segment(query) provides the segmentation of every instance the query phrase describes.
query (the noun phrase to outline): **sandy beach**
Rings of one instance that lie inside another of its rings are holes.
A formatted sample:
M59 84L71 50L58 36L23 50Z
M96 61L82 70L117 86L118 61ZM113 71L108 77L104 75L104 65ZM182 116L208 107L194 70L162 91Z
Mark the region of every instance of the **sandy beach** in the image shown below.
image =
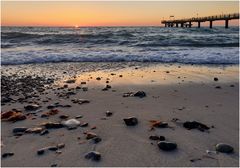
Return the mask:
M19 167L26 166L37 167L64 166L73 167L96 166L128 166L147 167L152 166L156 167L177 166L200 166L211 167L226 166L237 167L239 163L239 74L238 65L194 65L147 63L58 63L41 64L37 66L33 64L10 66L2 66L2 112L16 111L27 117L22 120L8 121L2 117L1 128L1 154L12 152L12 156L1 157L1 167ZM70 119L77 119L81 124L74 129L68 129L64 126L60 128L45 128L42 123L51 122L62 123ZM150 140L149 136L164 136L166 140L177 144L177 149L172 151L164 151L158 148L158 140ZM210 128L206 130L193 129L188 130L182 124L187 121L197 121ZM229 144L234 148L234 152L229 154L216 152L215 145L219 143ZM13 129L18 127L33 128L40 127L49 133L25 131L17 134L13 133ZM86 154L91 151L98 151L101 155L101 159L97 161L85 158ZM129 117L135 117L139 120L136 126L127 126L123 119ZM38 154L38 150L44 148L64 143L64 147L53 150L46 149L43 154ZM152 127L152 120L166 122L168 126L164 128ZM147 95L141 98L136 96L122 96L126 93L142 91ZM96 134L101 140L97 143L92 139L86 139L88 132ZM25 106L35 104L35 109L27 109ZM45 113L56 110L55 114ZM31 85L34 90L28 89L28 85ZM106 115L107 110L112 115ZM43 85L36 85L41 81ZM33 80L38 75L39 79ZM20 88L27 88L26 90Z

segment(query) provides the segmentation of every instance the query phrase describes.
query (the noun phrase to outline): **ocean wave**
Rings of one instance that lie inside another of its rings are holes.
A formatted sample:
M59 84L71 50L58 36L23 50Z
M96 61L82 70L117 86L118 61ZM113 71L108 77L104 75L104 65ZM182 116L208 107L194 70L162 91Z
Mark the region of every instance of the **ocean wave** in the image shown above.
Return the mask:
M82 28L78 29L70 28L45 28L7 27L3 27L1 35L1 47L2 51L1 60L1 64L19 64L34 63L57 62L118 62L122 61L153 62L171 62L182 63L205 64L239 64L239 32L238 27L231 27L228 29L216 27L212 29L206 28L170 28L148 27L114 27Z

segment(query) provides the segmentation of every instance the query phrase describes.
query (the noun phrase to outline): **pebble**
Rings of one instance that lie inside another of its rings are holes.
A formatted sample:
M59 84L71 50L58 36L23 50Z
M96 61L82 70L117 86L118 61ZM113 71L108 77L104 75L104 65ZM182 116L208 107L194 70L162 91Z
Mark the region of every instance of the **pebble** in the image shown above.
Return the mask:
M35 127L33 128L29 128L24 132L29 133L41 133L44 129L41 127Z
M75 83L76 80L74 79L70 79L66 81L64 82L66 83Z
M57 167L59 165L55 164L52 164L51 167Z
M177 144L172 142L165 141L161 141L159 142L158 143L158 147L162 150L166 151L170 151L176 149L177 148Z
M86 135L86 139L91 139L97 137L97 134L96 134L92 132L87 132Z
M183 123L183 126L188 129L190 130L193 129L197 129L204 132L206 130L211 129L209 127L204 124L201 123L196 121L187 121Z
M12 152L7 152L2 154L2 158L4 158L9 157L14 155L14 153Z
M85 155L86 160L87 159L91 159L95 161L99 161L101 158L101 154L99 152L95 151L91 151L89 152Z
M126 125L129 126L134 126L138 124L138 121L136 117L128 117L130 118L125 118L123 119Z
M214 77L214 81L218 81L218 78L216 77Z
M60 143L58 144L57 145L58 149L61 149L65 147L65 144L64 143Z
M235 150L234 149L231 145L223 143L218 143L216 146L216 151L223 153L231 153Z
M80 124L80 121L79 121L75 119L69 119L69 120L62 122L64 126L65 126L69 129L73 129L77 128Z
M101 78L99 77L97 77L96 80L101 80Z
M36 109L40 108L40 106L36 104L28 104L30 105L24 106L25 110L30 110L28 111L34 110L38 110Z

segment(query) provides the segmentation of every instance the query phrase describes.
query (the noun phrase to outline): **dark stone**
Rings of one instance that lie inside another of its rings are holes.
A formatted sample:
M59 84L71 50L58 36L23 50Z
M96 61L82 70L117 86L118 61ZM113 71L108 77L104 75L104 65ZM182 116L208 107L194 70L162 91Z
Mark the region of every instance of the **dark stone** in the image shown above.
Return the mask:
M44 154L46 149L44 148L37 150L37 154L40 155Z
M160 136L159 139L159 141L165 141L165 137L164 136Z
M152 135L148 138L151 140L159 140L160 138L160 137L156 135Z
M59 165L55 164L52 164L51 167L57 167Z
M49 133L50 132L46 129L42 130L44 131L41 131L40 135L44 135Z
M146 93L143 91L139 91L135 93L134 92L134 97L137 97L142 98L146 96Z
M86 122L82 124L81 123L80 127L87 127L88 125L88 123Z
M214 81L218 81L218 78L216 77L214 77Z
M48 105L47 108L48 109L52 109L56 107L56 105L50 104L52 105Z
M99 137L97 136L92 139L92 140L95 144L100 142L102 139Z
M101 80L101 78L99 77L97 77L96 80Z
M21 133L25 132L28 128L24 127L16 127L11 131L15 134L16 133Z
M91 151L89 152L85 155L86 160L87 159L91 159L95 161L99 161L101 158L101 154L99 152L95 151Z
M64 126L60 123L48 122L46 123L44 123L43 126L44 126L48 129L55 128L61 128Z
M193 129L197 129L201 131L204 131L210 129L209 127L204 124L201 123L196 121L191 121L193 122L188 121L186 122L184 122L183 125L184 127L190 130Z
M221 86L217 86L214 88L218 89L221 89Z
M113 115L113 113L109 111L107 111L106 114L107 117L109 117Z
M138 124L138 121L136 117L128 117L130 118L125 118L123 119L126 125L129 126L134 126Z
M216 145L216 151L223 153L232 153L234 150L234 148L228 144L222 143L220 143Z
M106 88L109 89L112 87L110 85L106 85Z
M70 79L64 82L71 84L69 83L75 83L76 80L74 79Z
M166 151L170 151L176 149L177 148L177 144L175 143L170 142L166 141L162 141L158 142L158 147L162 150Z
M66 119L70 116L66 115L60 115L59 118L62 119Z
M2 158L6 158L14 155L14 153L12 152L7 152L2 154Z
M55 151L59 149L58 148L57 146L50 146L46 148L51 151Z
M230 87L235 87L235 85L231 84Z
M76 119L84 117L81 115L79 115L75 117Z

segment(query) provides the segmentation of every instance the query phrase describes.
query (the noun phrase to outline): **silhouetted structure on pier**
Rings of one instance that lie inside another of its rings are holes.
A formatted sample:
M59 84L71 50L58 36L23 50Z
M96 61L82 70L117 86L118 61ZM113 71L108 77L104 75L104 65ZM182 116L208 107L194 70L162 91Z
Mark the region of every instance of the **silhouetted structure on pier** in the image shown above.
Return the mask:
M200 28L201 24L201 22L204 22L209 21L209 26L211 29L213 25L213 21L221 20L225 20L225 28L228 28L229 26L229 20L235 19L239 19L239 13L236 13L232 14L225 14L212 16L204 17L195 17L186 19L168 20L164 20L160 23L165 24L165 27L179 27L180 24L180 27L192 27L192 23L195 22L199 23L198 24L198 28Z

